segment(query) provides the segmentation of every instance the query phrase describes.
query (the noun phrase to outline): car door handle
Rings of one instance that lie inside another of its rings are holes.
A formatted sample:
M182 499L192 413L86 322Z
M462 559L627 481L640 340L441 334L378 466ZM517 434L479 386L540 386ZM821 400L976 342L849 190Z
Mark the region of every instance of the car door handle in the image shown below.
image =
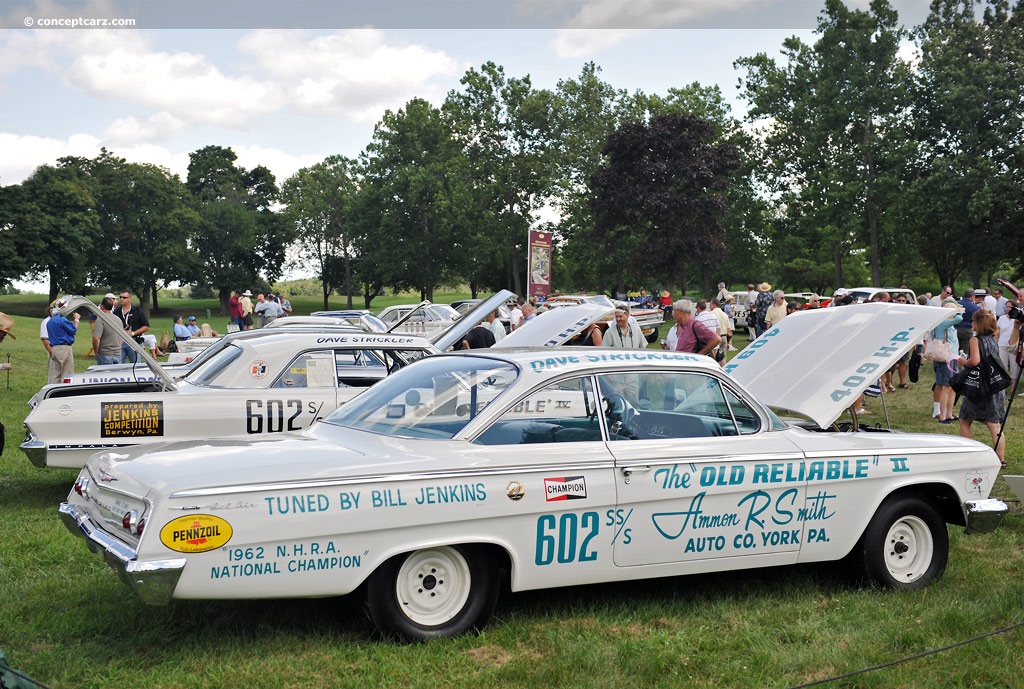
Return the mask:
M623 476L628 478L635 473L644 473L652 471L652 467L648 465L649 466L630 466L622 467L620 470Z

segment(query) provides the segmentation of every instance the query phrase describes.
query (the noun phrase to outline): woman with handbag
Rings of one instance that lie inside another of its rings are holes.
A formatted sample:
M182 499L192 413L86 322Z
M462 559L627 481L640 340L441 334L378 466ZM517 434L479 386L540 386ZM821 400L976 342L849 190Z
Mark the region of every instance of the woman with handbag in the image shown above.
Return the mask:
M1002 467L1006 467L1004 456L1005 439L1000 433L1000 425L1003 418L1005 406L1005 396L1004 387L982 397L965 396L961 405L959 418L960 436L972 438L972 421L980 421L989 427L995 451L1000 460ZM998 362L998 346L995 336L997 332L996 320L991 311L980 309L972 315L972 324L975 335L969 340L969 355L959 360L960 365L971 368L989 364L990 359ZM982 373L983 377L989 374Z
M948 360L955 358L957 339L955 328L962 320L962 308L951 296L942 302L942 307L957 311L930 332L924 346L923 357L932 361L935 375L935 383L933 387L933 418L938 418L940 424L950 425L954 421L953 408L955 395L949 383L953 373L948 366Z

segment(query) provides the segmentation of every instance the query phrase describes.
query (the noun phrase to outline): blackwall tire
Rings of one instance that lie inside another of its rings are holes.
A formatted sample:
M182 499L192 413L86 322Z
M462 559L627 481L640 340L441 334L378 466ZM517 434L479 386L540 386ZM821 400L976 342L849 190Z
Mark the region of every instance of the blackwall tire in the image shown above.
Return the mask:
M414 641L457 636L485 625L493 610L498 594L498 566L483 549L459 545L423 549L392 558L373 573L367 582L366 597L367 611L372 623L384 634Z
M865 531L861 545L864 571L869 580L885 588L908 590L920 589L941 576L947 564L949 548L947 526L930 500L918 495L907 495L889 499L880 506Z

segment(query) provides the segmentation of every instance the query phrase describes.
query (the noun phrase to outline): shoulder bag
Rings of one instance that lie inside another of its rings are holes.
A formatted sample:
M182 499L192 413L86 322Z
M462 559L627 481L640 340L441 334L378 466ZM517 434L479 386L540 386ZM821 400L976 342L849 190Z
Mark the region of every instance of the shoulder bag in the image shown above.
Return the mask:
M987 396L983 386L980 366L976 367L961 366L960 370L951 377L949 385L957 395L973 400L980 400Z
M930 338L925 341L922 355L924 359L945 363L952 357L952 346L944 339L937 339L933 330Z
M982 353L980 368L982 371L982 379L987 389L987 394L992 395L1004 390L1010 386L1012 381L1009 375L999 360L986 353Z
M950 381L950 387L958 394L972 400L980 400L1000 392L1010 386L1012 380L999 361L982 350L980 364L975 367L964 367L953 376Z

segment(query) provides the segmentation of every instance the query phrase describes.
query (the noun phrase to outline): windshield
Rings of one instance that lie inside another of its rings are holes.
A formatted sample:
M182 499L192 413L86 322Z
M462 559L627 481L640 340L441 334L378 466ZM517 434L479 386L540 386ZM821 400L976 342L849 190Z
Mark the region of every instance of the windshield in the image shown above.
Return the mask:
M213 386L217 377L236 359L241 355L242 349L236 345L228 344L203 360L201 365L192 369L185 377L188 382L197 385Z
M485 358L453 356L428 358L383 381L338 409L325 419L324 423L387 435L418 438L450 439L519 377L519 370L509 363Z
M428 311L432 314L435 320L457 320L460 315L456 310L449 305L443 304L433 304L428 307Z

